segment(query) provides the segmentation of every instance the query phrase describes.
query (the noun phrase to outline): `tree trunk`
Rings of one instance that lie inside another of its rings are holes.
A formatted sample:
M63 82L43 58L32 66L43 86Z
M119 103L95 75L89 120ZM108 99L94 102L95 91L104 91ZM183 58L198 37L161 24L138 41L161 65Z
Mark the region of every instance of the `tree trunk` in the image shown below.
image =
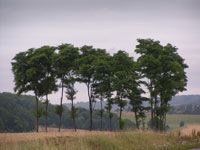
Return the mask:
M139 129L139 127L138 116L136 111L136 109L134 113L135 113L135 120L137 129Z
M122 122L121 118L122 114L122 107L120 107L120 111L119 122L119 128L122 129L122 125L121 120Z
M164 113L164 117L163 126L164 130L166 126L166 113Z
M159 123L159 128L158 128L161 132L164 128L164 125L163 127L164 123L164 114L165 114L163 110L161 110L163 111L159 113L160 120ZM163 100L164 99L160 98L160 108L163 109L163 104L164 106Z
M92 131L93 126L91 125L93 125L92 120L92 101L90 91L90 86L88 82L87 87L88 95L89 99L89 103L90 115L90 126L89 130Z
M36 132L40 131L39 130L38 125L39 121L38 114L38 99L37 95L35 95L36 101Z
M48 124L47 126L48 116L48 95L46 95L46 111L45 109L46 113L45 116L46 114L45 118L46 116L45 121L45 130L47 133L47 128Z
M61 94L61 98L60 105L62 109L63 94L64 87L63 83L63 79L62 78L61 85L61 91L62 89ZM62 121L62 111L61 114L59 116L59 132L60 132Z
M111 125L112 121L111 123L112 118L111 114L111 110L109 110L109 128L111 132L112 130L112 125L111 127L112 123Z
M150 101L151 107L150 105L151 109L151 128L154 129L156 128L155 121L155 111L154 110L155 108L154 103L154 99L153 101L154 97L153 99L152 94L150 94ZM152 92L152 91L151 90L151 92Z
M91 98L89 103L90 107L90 130L91 132L93 127L92 116L92 103Z
M142 122L143 130L145 129L145 122L144 118L142 118Z
M156 97L155 95L154 100L155 98L154 102L154 106L156 119L156 128L158 131L159 127L159 121L158 117L159 119L158 109L157 111L158 105L157 95Z
M151 128L155 128L155 120L154 117L155 119L155 115L154 108L155 110L154 103L153 92L152 81L150 80L149 90L150 94L150 105L151 109L150 107L151 111Z
M100 100L101 108L100 116L101 118L101 131L102 129L102 125L103 113L103 109L102 105L103 99L101 94L101 102Z
M73 122L75 133L76 131L77 128L76 127L75 114L75 110L73 102L73 98L72 100L72 109L71 107L72 115Z

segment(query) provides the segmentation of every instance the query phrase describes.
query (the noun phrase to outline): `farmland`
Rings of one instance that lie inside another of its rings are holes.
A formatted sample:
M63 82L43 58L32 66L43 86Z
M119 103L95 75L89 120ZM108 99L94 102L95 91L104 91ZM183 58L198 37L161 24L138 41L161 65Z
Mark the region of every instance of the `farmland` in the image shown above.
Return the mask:
M200 115L196 115L180 114L168 114L167 117L167 124L170 128L171 130L176 129L178 128L181 121L183 121L185 126L193 124L200 124ZM123 118L129 119L133 121L134 121L134 117L133 113L129 112L128 113L124 113L123 116ZM150 115L147 115L146 120L147 123L150 119Z

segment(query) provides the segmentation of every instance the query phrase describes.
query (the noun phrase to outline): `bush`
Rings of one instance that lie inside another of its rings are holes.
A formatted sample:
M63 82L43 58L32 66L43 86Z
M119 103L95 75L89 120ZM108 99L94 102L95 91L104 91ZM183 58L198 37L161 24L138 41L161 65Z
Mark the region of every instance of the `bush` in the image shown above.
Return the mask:
M182 127L186 124L185 123L184 121L180 121L179 126Z

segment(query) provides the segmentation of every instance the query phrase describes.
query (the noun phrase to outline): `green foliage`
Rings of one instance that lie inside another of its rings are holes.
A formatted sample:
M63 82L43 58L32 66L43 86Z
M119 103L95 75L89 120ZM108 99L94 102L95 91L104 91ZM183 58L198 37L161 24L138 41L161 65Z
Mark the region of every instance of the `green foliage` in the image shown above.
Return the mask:
M35 98L36 97L23 95L19 96L14 94L8 93L0 93L0 132L25 132L32 131L34 130L35 120L34 116L35 110ZM79 107L77 112L76 110L76 123L77 129L89 129L90 124L89 121L89 111L85 109ZM59 126L59 118L57 114L55 113L57 106L49 103L48 110L48 118L47 123L49 127L51 127L55 128ZM74 128L73 121L71 117L71 112L64 104L63 107L64 110L63 115L63 122L62 127L65 128ZM99 111L94 111L93 118L93 129L96 130L100 130L101 128L100 124L99 115L98 116ZM109 125L107 121L109 118L109 114L106 112L104 112L103 119L103 130L109 130ZM113 114L112 121L113 125L112 126L112 130L117 130L118 128L118 118L116 114ZM44 128L46 123L45 116L46 115L42 115L39 120L39 126ZM39 108L44 110L44 106L40 101L39 104Z
M60 107L62 107L63 103L64 88L67 87L67 90L72 90L68 87L68 82L74 80L74 78L73 77L77 69L77 59L79 56L79 49L70 44L62 44L57 47L58 52L54 54L53 61L53 65L55 69L56 78L60 80L61 84L61 92ZM59 132L61 127L62 121L62 111L57 108L58 109L57 112L60 118L59 123ZM68 92L68 96L70 96L71 96L72 92L75 92L75 91L66 91ZM71 94L69 95L69 92L71 92ZM76 93L73 93L74 94Z
M34 116L35 100L35 98L34 97L24 96L19 96L9 93L0 93L0 125L1 123L0 130L2 132L19 132L32 131L34 128L34 120L35 122ZM26 100L29 99L28 101Z
M74 75L71 76L70 74L69 78L64 81L65 86L66 90L65 92L66 96L67 99L71 101L73 101L76 97L75 96L78 91L75 89L75 85L76 79L72 76Z
M124 128L125 124L125 120L124 119L120 119L119 122L119 128L122 129Z
M59 116L61 116L64 111L64 110L63 106L57 105L55 108L55 113Z
M54 54L53 62L57 78L58 78L62 80L63 80L67 78L67 74L73 69L75 69L76 64L77 66L76 60L79 56L79 53L78 48L77 48L70 44L63 44L57 47L58 51L58 52Z
M184 121L180 121L179 126L182 127L186 124L185 123Z
M54 74L52 70L52 60L54 52L54 47L47 46L43 46L43 47L36 49L30 49L25 52L18 53L13 59L12 66L12 70L14 74L15 84L15 91L19 94L23 93L24 92L33 91L35 95L36 99L36 106L37 104L36 111L36 119L37 117L36 124L36 130L38 133L38 119L41 115L40 109L39 111L38 108L38 102L39 96L42 96L47 95L53 91L55 91L57 88L55 83L56 81Z
M78 72L80 77L80 81L87 84L92 82L92 77L94 72L94 68L93 64L96 58L96 53L95 49L91 46L84 46L80 48L81 53L80 57L77 62L79 64L78 68Z
M127 98L130 98L130 92L128 92L134 89L128 85L135 85L136 79L135 72L135 68L133 58L129 57L129 56L126 52L122 51L118 51L117 53L113 55L112 62L112 69L113 75L112 77L113 89L116 93L115 99L115 103L119 106L120 109L119 124L120 129L123 129L121 128L123 124L121 118L122 112L124 108L127 104Z
M95 102L95 98L99 97L99 95L103 96L103 86L105 86L105 85L101 83L103 79L102 80L100 79L107 72L104 72L105 66L102 65L103 62L105 65L104 60L108 55L104 49L96 49L91 46L84 46L80 48L81 54L80 58L78 60L78 65L79 63L78 69L79 81L86 84L87 88L87 92L89 100L90 118L90 130L92 130L93 123L92 118L93 106L93 102ZM103 75L99 75L102 73ZM103 98L102 96L101 99Z
M174 96L179 92L185 90L186 82L187 84L187 79L185 70L188 66L184 63L184 59L177 53L177 48L169 44L162 46L159 41L155 41L151 39L138 39L138 43L139 43L136 47L136 53L140 54L140 57L138 59L138 63L142 76L146 79L144 83L147 87L150 95L150 100L149 100L151 107L151 120L155 120L154 117L158 119L157 120L154 128L161 130L165 128L166 114L169 110L169 102L172 98Z
M74 117L74 119L78 117L78 111L79 109L74 107L74 105L71 109L70 113L71 115L72 120Z
M44 114L45 116L45 112L43 108L39 108L38 111L34 111L34 113L33 113L35 117L41 118Z

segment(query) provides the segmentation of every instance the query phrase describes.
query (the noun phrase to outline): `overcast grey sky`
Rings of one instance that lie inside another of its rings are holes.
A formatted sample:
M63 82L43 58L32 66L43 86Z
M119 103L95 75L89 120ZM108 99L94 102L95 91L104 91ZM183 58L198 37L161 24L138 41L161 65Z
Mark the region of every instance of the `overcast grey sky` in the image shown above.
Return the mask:
M71 43L76 46L89 45L93 45L94 47L105 48L111 53L115 53L118 49L122 49L130 53L130 55L134 55L133 51L135 47L137 38L152 38L161 41L162 44L171 43L179 48L179 54L186 59L186 63L190 66L187 70L188 82L187 91L180 94L200 94L200 12L200 0L0 0L0 92L13 92L14 84L11 69L11 61L15 54L21 51L24 51L32 47L39 47L43 45L58 45L62 43ZM80 84L76 86L79 90L77 97L78 100L87 100L87 96L85 86ZM59 103L59 92L50 98L52 103Z

